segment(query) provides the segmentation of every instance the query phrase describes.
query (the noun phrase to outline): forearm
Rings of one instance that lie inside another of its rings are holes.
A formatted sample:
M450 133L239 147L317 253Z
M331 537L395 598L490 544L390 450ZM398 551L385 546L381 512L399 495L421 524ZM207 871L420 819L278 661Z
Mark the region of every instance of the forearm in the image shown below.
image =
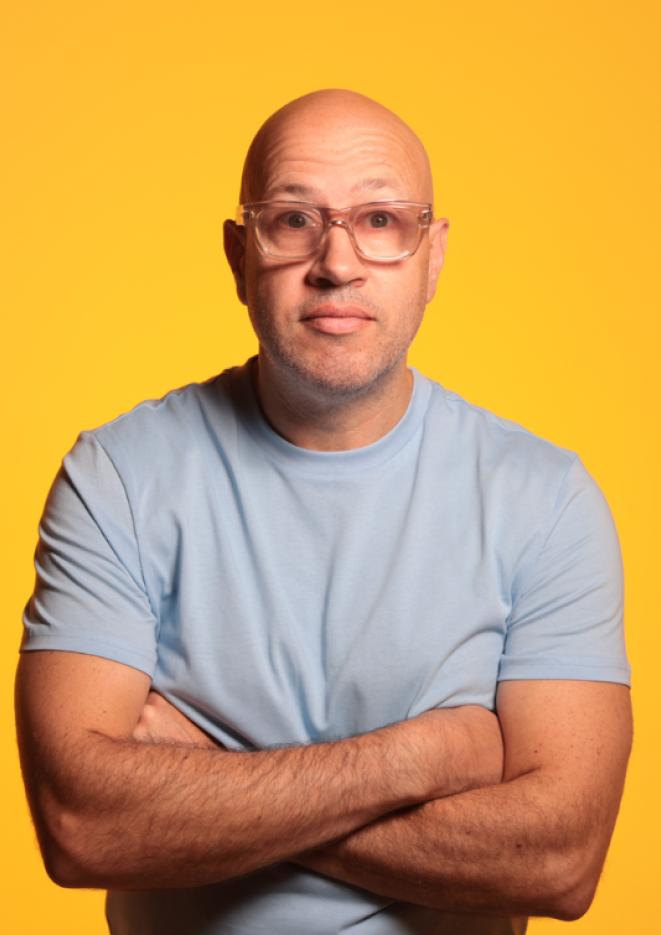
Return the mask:
M45 855L52 854L52 876L64 885L134 888L202 885L242 874L344 836L387 813L474 782L455 750L457 743L447 718L445 732L433 725L438 742L430 748L429 734L416 719L336 743L238 753L165 743L144 743L91 732L80 750L72 749L61 759L60 774L41 786L42 812L52 816L40 829ZM441 737L446 736L447 762L443 768ZM44 796L51 798L44 808Z
M595 891L616 818L623 787L632 736L631 707L627 686L602 682L535 680L500 683L497 700L505 747L504 782L446 797L377 821L328 848L300 857L309 868L386 896L449 911L515 915L549 915L564 919L576 918L587 911Z
M301 855L296 861L309 869L384 896L447 911L507 915L545 915L574 919L586 909L593 894L586 882L595 868L580 866L588 858L578 846L582 836L588 835L589 809L566 808L563 815L554 814L552 780L533 771L509 782L439 799L381 819L324 848Z
M398 767L382 773L381 764L390 754L395 728L332 744L243 753L113 738L100 734L88 739L77 760L80 766L65 791L63 783L50 810L49 834L56 838L50 849L61 866L55 873L62 884L124 888L162 887L201 885L250 871L348 833L383 814L416 800L420 793L414 778Z

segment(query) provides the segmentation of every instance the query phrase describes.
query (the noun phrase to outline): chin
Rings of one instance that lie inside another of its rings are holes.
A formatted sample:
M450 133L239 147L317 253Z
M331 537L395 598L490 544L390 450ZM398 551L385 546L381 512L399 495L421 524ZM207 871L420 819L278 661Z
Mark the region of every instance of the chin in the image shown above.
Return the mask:
M294 380L298 387L317 397L338 399L345 399L358 397L370 391L390 374L399 362L399 357L394 361L350 359L346 357L333 359L329 356L321 360L309 361L297 359L281 360L280 364L285 366L290 380Z

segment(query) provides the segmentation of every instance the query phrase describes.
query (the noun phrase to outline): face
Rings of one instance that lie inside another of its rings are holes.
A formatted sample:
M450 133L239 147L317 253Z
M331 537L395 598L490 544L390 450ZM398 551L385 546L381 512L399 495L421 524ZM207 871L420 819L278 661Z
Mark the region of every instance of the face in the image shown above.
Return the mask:
M303 261L282 261L264 256L257 247L253 231L227 224L226 243L240 298L246 303L260 346L260 369L267 367L272 377L295 383L301 389L328 397L364 393L388 376L406 370L406 354L422 320L425 305L433 296L445 249L447 221L434 222L412 257L388 264L367 261L357 254L345 229L331 226L316 256ZM345 111L336 122L327 116L322 126L317 115L290 119L270 133L260 155L260 178L250 194L251 201L302 201L336 209L374 201L432 201L419 151L394 123L358 119L348 126Z

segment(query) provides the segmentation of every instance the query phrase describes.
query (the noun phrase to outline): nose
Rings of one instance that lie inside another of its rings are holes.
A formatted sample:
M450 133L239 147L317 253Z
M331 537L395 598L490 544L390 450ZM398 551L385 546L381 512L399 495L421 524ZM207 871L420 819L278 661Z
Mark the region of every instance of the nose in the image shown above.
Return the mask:
M366 276L366 268L354 247L348 230L342 221L336 220L331 220L321 244L307 275L308 281L319 288L333 287L364 280Z

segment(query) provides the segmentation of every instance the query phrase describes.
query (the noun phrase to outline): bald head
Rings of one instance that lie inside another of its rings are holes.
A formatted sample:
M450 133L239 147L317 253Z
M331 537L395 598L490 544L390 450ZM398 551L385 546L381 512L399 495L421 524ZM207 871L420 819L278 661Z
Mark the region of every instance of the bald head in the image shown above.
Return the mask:
M370 170L358 186L374 194L364 200L380 200L385 197L433 203L433 189L430 165L424 146L412 130L395 114L379 103L353 91L329 89L312 92L285 105L269 117L258 131L249 148L243 170L240 199L244 203L270 199L274 194L286 200L289 194L307 200L317 200L310 189L311 197L306 199L303 181L307 170L323 164L343 172L356 164ZM346 207L335 203L334 207Z

